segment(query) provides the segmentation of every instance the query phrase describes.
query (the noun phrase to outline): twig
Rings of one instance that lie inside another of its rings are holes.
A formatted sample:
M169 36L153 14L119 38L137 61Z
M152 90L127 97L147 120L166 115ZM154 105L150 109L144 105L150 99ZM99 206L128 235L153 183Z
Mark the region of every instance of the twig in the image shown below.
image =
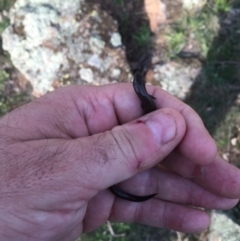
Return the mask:
M125 233L119 234L115 234L115 233L113 229L110 221L107 221L107 226L110 233L113 237L125 237L126 234Z
M177 236L177 241L182 241L181 233L180 232L176 232Z

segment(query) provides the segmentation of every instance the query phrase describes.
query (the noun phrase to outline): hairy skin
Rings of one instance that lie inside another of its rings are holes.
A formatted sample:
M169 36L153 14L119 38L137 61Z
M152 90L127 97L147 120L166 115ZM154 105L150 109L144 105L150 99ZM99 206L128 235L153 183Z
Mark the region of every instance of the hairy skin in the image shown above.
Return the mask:
M198 232L208 227L209 217L206 212L195 207L214 209L228 209L236 204L240 195L240 171L217 156L215 143L209 135L198 115L189 107L169 94L157 87L147 87L148 93L155 97L157 110L143 117L139 100L130 84L115 84L98 87L86 86L73 86L59 89L13 111L0 119L0 233L1 241L73 241L83 233L94 230L108 220L123 222L134 222L186 232ZM120 188L140 196L153 193L159 193L155 197L143 203L129 202L116 197L109 191L109 187L119 183ZM155 166L161 162L162 166Z

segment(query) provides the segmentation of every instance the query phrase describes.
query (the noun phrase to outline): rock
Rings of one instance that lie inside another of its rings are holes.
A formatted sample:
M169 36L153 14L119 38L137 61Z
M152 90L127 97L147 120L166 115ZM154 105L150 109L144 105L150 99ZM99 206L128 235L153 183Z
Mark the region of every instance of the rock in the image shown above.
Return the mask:
M163 89L164 89L177 97L181 99L185 99L190 90L191 87L194 82L194 81L200 72L201 68L199 67L182 65L176 62L170 62L163 65L156 65L154 68L154 80L159 82Z
M93 84L106 84L114 81L121 82L131 81L132 77L126 59L124 50L118 47L122 45L121 37L118 32L117 22L97 5L90 4L82 0L65 1L57 0L50 1L46 0L17 0L10 12L11 25L6 29L2 35L3 39L3 46L10 54L13 63L23 76L31 82L34 92L43 94L56 88L56 82L61 84L68 83L73 83L84 84L85 82ZM182 66L172 62L162 66L158 64L154 70L154 74L155 80L171 93L183 99L186 96L199 69L190 67ZM203 1L192 1L183 3L184 0L162 0L163 10L172 14L172 16L180 16L176 13L182 11L182 5L189 9Z
M66 55L57 48L62 43L64 38L74 33L77 29L77 24L74 17L80 6L80 0L74 0L70 2L64 1L54 0L50 2L47 0L23 0L21 1L17 1L13 8L11 9L10 14L11 25L6 29L2 35L3 39L3 48L10 53L12 62L15 66L31 83L34 91L45 93L50 90L52 90L52 84L56 77L61 66L67 66ZM70 21L73 24L69 24Z
M105 46L105 42L102 40L100 36L93 36L92 38L91 36L89 41L90 47L93 53L100 54L101 54Z
M183 8L189 12L193 12L193 13L200 10L207 2L207 0L182 0L183 2Z
M111 43L113 47L118 47L122 45L122 42L120 34L115 32L116 33L113 33L111 37L110 42Z
M93 67L100 69L102 65L102 59L98 56L100 55L95 54L91 56L88 61L88 64Z
M116 78L118 78L120 76L121 72L121 70L119 69L113 69L112 72L111 77Z
M81 78L89 83L92 83L93 81L93 73L91 69L89 68L82 68L81 70L80 68L79 74Z
M43 94L54 89L56 81L62 84L66 82L82 84L86 81L92 84L104 84L116 81L116 77L111 77L113 71L116 67L121 66L121 74L117 82L130 81L128 77L130 71L126 60L124 50L112 46L111 41L113 36L115 46L121 44L117 32L118 27L116 22L109 15L96 5L87 3L83 0L64 1L60 0L54 0L49 2L48 0L17 0L10 12L11 25L6 29L2 35L3 39L3 48L9 52L14 65L31 84L35 93ZM67 81L65 76L68 76Z
M161 0L161 2L162 8L161 6L162 11L158 14L160 19L166 19L170 21L179 21L179 20L181 17L184 10L191 14L193 14L200 10L207 2L207 0Z
M232 241L239 241L240 233L240 226L234 222L225 214L219 211L212 211L211 218L211 223L209 233L209 237L208 241L214 241L219 240L225 241L223 240Z

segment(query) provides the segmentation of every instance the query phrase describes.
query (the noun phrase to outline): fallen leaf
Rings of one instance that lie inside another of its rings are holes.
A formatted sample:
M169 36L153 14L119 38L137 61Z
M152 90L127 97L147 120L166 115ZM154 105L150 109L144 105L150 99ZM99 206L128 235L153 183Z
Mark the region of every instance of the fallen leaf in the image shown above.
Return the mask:
M152 83L153 77L154 77L154 73L153 70L149 69L146 74L146 82L148 83Z
M154 32L157 30L158 24L161 24L165 22L166 20L166 16L163 10L164 10L164 4L159 0L144 0L144 2L145 10L150 22L150 27L152 32Z
M231 140L231 144L234 146L236 146L237 142L237 138L232 138Z

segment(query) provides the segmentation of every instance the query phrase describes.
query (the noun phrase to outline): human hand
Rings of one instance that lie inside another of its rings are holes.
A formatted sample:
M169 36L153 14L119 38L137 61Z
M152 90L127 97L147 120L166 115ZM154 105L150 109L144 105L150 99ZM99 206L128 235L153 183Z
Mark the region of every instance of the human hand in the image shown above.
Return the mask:
M127 222L138 222L148 225L178 230L184 232L196 232L205 229L209 224L209 217L205 212L194 207L217 209L228 209L236 204L240 195L240 171L217 156L216 147L197 114L189 107L159 88L148 85L148 92L156 98L158 110L143 117L139 100L130 84L117 84L99 87L87 86L74 86L63 88L42 97L33 102L19 108L0 119L0 233L1 241L23 240L66 241L75 240L81 233L92 231L108 220ZM139 195L158 193L157 197L142 203L135 203L116 198L107 188L120 182L121 189Z

